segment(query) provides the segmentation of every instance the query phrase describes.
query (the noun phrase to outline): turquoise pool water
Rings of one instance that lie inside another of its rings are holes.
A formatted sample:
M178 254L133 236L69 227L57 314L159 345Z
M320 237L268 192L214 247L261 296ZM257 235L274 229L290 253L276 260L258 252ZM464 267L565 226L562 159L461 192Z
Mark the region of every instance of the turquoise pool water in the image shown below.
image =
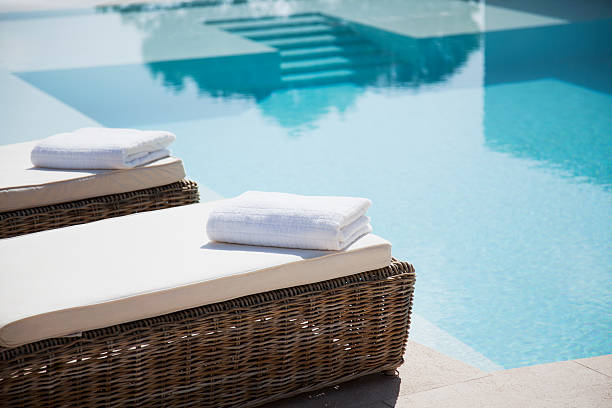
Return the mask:
M395 256L413 262L418 272L415 312L504 368L612 353L612 44L612 20L601 20L437 37L413 38L370 28L314 12L289 18L210 20L206 24L280 50L280 58L256 54L242 58L198 58L146 63L14 72L21 79L106 126L168 129L179 135L172 151L184 160L190 177L227 198L249 189L314 194L370 196L374 204L370 211L375 232L393 242ZM153 24L147 40L152 47L164 40Z

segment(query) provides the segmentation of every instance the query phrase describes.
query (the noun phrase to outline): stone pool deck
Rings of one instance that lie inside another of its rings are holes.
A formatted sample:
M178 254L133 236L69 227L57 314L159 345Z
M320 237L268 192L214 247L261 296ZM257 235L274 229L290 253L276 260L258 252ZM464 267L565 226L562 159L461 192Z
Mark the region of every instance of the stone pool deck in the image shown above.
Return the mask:
M544 408L577 407L583 408L598 407L612 407L612 355L497 371L488 373L446 356L416 342L409 341L405 357L406 363L400 368L398 377L372 375L327 389L266 405L265 408L400 408L451 407L456 408L493 407L497 408L516 407Z

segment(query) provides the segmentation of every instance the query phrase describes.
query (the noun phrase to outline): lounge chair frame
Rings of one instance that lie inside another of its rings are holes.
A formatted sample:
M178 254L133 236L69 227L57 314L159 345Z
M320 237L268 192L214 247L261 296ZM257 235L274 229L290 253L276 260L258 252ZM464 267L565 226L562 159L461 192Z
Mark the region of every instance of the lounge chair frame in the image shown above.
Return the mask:
M102 196L69 202L14 211L0 212L0 238L6 238L46 230L96 221L107 218L195 203L199 201L197 183L185 179L171 184L124 193Z
M231 407L254 407L272 401L330 386L368 374L393 370L401 365L409 329L415 278L414 268L410 264L394 260L390 266L341 278L257 294L155 317L84 332L76 336L49 339L9 349L0 349L0 405L25 407L56 406L109 407L114 406Z

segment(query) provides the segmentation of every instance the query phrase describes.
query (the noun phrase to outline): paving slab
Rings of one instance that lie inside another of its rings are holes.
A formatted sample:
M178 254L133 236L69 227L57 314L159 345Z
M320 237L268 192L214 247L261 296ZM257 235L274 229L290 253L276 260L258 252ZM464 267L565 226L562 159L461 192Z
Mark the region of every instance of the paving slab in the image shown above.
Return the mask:
M592 369L600 373L608 376L612 378L612 354L609 355L573 360L577 363Z
M393 406L398 407L422 408L431 407L452 406L456 408L469 407L494 407L499 408L527 406L532 407L612 407L612 378L572 361L568 361L501 371L482 377L439 388L399 397Z
M413 341L409 341L404 356L405 363L398 369L401 382L400 391L400 395L406 395L431 389L471 379L485 376L487 373L477 368L471 366L463 362L453 359L430 348Z

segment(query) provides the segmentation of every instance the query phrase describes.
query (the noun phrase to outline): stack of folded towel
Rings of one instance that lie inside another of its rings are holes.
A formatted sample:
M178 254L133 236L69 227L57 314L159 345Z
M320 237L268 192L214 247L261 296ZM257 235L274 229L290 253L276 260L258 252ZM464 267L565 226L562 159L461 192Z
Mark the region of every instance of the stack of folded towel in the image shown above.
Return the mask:
M40 167L67 169L121 169L130 168L145 164L161 158L169 156L170 152L167 148L176 138L174 134L163 131L144 131L133 129L103 128L82 128L72 132L56 134L40 141L31 152L31 161L35 166Z
M365 214L372 201L363 198L326 196L304 196L282 193L273 193L250 191L235 198L226 200L210 213L206 228L208 236L211 240L231 243L307 249L340 250L345 248L360 237L372 231L369 218Z

